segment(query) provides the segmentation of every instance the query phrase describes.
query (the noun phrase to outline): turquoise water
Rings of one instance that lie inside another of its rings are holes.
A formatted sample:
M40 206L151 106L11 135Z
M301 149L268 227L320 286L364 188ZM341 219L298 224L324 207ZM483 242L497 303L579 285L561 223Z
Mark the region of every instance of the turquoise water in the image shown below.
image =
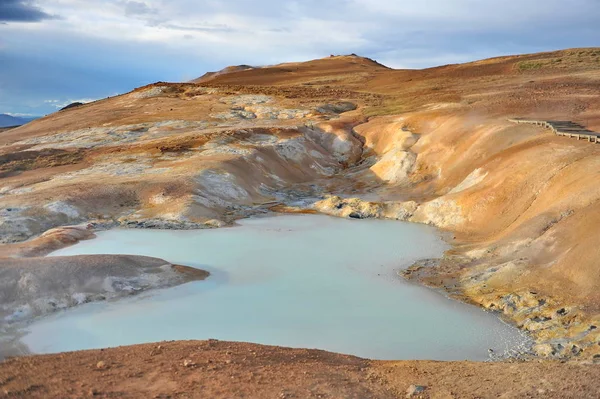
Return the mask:
M496 317L475 307L450 300L428 289L407 283L397 276L397 270L420 258L440 256L447 247L434 229L423 225L381 220L350 220L318 215L283 215L242 220L237 227L195 231L113 230L99 233L97 238L57 251L53 255L97 254L102 253L147 255L208 270L213 274L209 279L122 300L89 304L42 319L30 325L23 341L35 354L169 340L210 338L296 347L316 348L379 359L487 359L489 347L498 352L510 350L524 343L525 339L516 329L505 324Z

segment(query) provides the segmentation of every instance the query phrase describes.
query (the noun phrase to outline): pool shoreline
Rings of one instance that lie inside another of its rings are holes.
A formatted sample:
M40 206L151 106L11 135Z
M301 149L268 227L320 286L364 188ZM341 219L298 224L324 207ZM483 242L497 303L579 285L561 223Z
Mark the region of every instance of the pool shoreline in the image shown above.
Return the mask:
M389 271L398 282L404 282L404 280L398 277L398 271L410 266L414 262L405 262L401 267L397 264L391 267ZM246 221L254 219L254 220L261 219L264 217L268 219L276 216L280 216L284 217L290 215L280 214L271 214L269 215L262 215L258 218L242 219L240 224L244 224ZM438 297L441 293L444 297L440 299L447 302L449 298L453 300L450 302L455 302L453 298L447 296L445 292L437 290L433 290ZM430 230L435 231L435 235L438 239L442 239L443 235L437 230ZM433 291L428 288L423 286L422 286L419 287L429 291ZM361 223L361 221L350 221L350 223ZM495 358L492 355L491 359L499 360L501 357ZM318 215L317 217L321 218L325 218L325 215ZM336 220L340 218L338 218L329 216L332 220ZM265 344L264 343L268 344L271 342L256 342ZM502 321L505 325L513 327L503 321ZM410 223L410 225L414 225L418 226L419 224ZM305 217L303 216L297 215L294 217ZM477 310L479 311L482 309L478 306ZM375 266L371 264L371 268L375 268ZM341 351L344 353L350 353L347 351ZM327 348L323 348L321 349L330 350ZM423 226L428 229L431 228ZM496 315L492 317L497 318ZM123 229L124 231L129 229ZM391 221L387 223L392 223ZM396 288L401 288L400 286ZM167 258L169 261L171 260ZM210 230L213 231L215 230ZM175 263L177 262L172 262ZM375 263L377 262L372 262ZM490 312L485 312L488 313Z

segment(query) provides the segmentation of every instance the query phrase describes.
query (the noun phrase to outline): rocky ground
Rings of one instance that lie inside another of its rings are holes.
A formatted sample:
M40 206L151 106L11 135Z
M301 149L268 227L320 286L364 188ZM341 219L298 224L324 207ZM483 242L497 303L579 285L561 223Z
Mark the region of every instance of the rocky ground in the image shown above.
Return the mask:
M373 361L316 350L284 348L251 344L213 341L180 341L53 355L15 358L0 364L0 398L122 398L411 398L571 398L598 397L600 393L600 368L591 364L547 362L476 363L471 362L395 361Z
M404 276L444 290L454 297L497 311L535 338L534 355L544 358L593 362L600 360L599 236L595 234L600 216L597 206L600 192L594 178L600 171L600 145L553 135L542 127L512 124L507 118L521 117L573 121L600 132L600 49L575 49L549 53L506 57L422 70L391 70L371 60L355 56L343 56L263 68L233 67L188 83L158 83L115 97L61 111L26 125L0 133L0 241L0 257L38 257L91 236L95 230L118 226L134 228L216 228L233 223L236 219L271 210L290 212L319 212L350 218L386 218L431 224L445 231L453 247L434 267L415 265ZM570 367L551 362L541 367ZM481 374L495 366L484 365Z

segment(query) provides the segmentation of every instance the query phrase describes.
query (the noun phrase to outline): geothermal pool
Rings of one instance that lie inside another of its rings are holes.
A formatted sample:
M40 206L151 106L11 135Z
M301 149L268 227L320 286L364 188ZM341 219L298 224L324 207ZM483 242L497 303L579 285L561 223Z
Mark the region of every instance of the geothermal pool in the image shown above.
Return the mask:
M429 289L408 283L397 276L397 270L408 266L417 259L440 256L447 247L434 229L423 225L382 220L350 220L319 215L282 215L241 220L236 227L195 231L115 230L100 232L96 238L56 252L51 255L101 254L135 254L159 257L172 262L206 269L213 273L209 279L117 301L87 304L40 320L29 325L22 341L36 354L169 340L210 338L296 347L316 348L377 359L485 360L491 347L496 353L513 350L527 342L518 330L501 322L497 317L478 308L451 300Z

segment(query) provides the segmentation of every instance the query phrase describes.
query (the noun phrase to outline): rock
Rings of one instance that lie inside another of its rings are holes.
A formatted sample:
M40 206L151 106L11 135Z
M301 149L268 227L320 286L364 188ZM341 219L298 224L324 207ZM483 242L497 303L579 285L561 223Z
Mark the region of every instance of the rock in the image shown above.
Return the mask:
M183 220L159 219L155 218L151 219L136 220L132 220L124 217L119 219L118 221L121 226L129 228L152 229L161 229L166 230L171 229L182 230L201 229L211 227L203 223L199 223Z
M104 361L99 361L98 363L97 361L96 368L99 369L105 369L106 367L106 365Z
M241 94L243 95L229 96L220 98L219 102L236 106L244 106L249 105L262 104L271 102L275 99L270 96L265 95L245 94Z
M411 385L407 390L406 397L408 398L415 397L419 395L425 391L427 387L426 386L418 385Z
M445 199L444 197L440 197L425 203L418 207L410 221L424 223L436 226L438 227L451 229L452 228L460 225L466 221L462 208L457 201L450 199Z
M556 313L561 316L563 316L567 314L569 312L564 308L558 309Z
M185 367L191 367L195 366L195 363L191 360L189 359L187 359L183 361L184 368Z
M211 114L211 117L219 119L256 119L256 115L252 112L244 110L239 110L235 109L228 112L219 113L215 114Z
M381 204L372 202L364 201L358 198L353 198L343 199L337 196L327 196L325 199L318 201L313 204L314 208L320 212L336 216L354 218L359 219L381 217L382 215L382 208Z
M226 225L226 223L220 220L216 219L212 219L207 221L204 223L205 226L217 228L222 227Z
M414 169L416 164L417 155L413 152L409 150L405 151L400 148L396 148L388 151L369 169L378 176L377 177L390 184L401 185L410 184L410 176Z
M69 109L78 107L85 104L82 102L73 102L62 108L58 111L63 111Z
M148 98L157 97L161 95L170 88L167 86L157 86L149 88L142 90L136 92L131 96L137 99L144 99Z
M331 104L325 104L317 107L316 110L321 113L328 113L339 114L350 111L355 110L357 107L355 103L349 102L340 102Z
M405 221L410 219L418 208L418 204L414 201L408 201L404 202L387 202L383 204L383 217L388 218Z
M532 349L538 356L549 357L550 357L556 354L555 350L552 345L548 344L537 344L532 347Z

